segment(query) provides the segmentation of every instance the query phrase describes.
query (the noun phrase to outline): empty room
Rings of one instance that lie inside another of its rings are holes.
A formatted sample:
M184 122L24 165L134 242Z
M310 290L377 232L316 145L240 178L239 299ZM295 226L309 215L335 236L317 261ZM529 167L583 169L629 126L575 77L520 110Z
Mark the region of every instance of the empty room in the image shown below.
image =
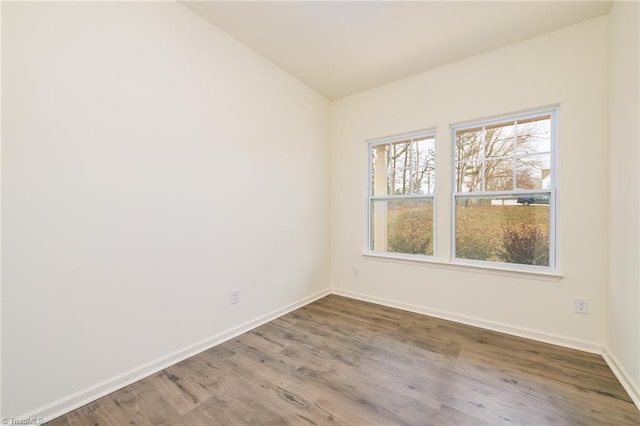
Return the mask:
M68 1L1 1L1 249L0 420L2 424L101 425L640 425L640 4L636 1L354 1Z

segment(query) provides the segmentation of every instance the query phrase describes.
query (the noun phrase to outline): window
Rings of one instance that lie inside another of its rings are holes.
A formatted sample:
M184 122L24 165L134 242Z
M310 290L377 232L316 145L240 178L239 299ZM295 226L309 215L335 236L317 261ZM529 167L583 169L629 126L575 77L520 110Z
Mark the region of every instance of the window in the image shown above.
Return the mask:
M453 127L454 148L453 159L454 182L453 189L453 256L455 260L489 262L502 264L529 265L540 268L555 269L555 215L556 193L555 145L556 109L529 114Z
M420 133L372 141L368 144L369 168L369 182L368 186L369 198L369 228L368 249L375 252L390 253L399 253L407 255L434 256L434 222L433 218L435 182L435 132Z

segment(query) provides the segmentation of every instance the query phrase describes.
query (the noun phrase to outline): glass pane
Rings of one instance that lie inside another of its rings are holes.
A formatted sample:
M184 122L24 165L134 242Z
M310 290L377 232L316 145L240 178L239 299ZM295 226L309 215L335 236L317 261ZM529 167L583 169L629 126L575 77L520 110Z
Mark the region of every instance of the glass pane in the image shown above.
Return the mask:
M374 196L401 195L422 195L433 194L435 189L435 138L431 136L422 139L408 140L386 144L375 145L371 147L372 184L371 191Z
M514 189L513 174L513 159L487 159L485 162L485 191L508 191Z
M481 158L482 154L483 132L482 128L476 128L474 129L470 129L460 130L456 132L456 161L466 161Z
M371 193L375 196L381 196L388 195L388 170L387 166L388 162L388 153L389 145L385 144L377 145L372 146L370 155L371 159L371 166L372 173L371 180Z
M433 255L433 204L432 199L412 200L372 201L372 239L370 247L373 251L428 255Z
M515 144L514 146L515 127L512 122L511 122L486 127L485 157L509 157L513 155Z
M433 136L425 139L414 140L414 146L413 153L415 160L413 163L415 165L412 176L413 182L413 194L417 194L421 195L428 194L433 194L435 189L435 140Z
M482 190L482 163L477 161L469 161L471 162L458 163L456 166L456 192L473 192Z
M552 184L551 179L551 153L539 154L517 159L517 189L550 189Z
M517 123L518 140L517 138L517 149L516 151L518 155L528 155L538 153L551 152L551 119L549 115L521 121Z
M469 259L528 265L549 266L549 207L550 193L538 193L525 196L485 197L456 197L455 221L456 225L455 257L459 259Z
M389 182L390 195L405 195L410 194L411 176L411 154L410 150L411 144L410 140L396 143L389 144L388 166L389 174L388 176Z

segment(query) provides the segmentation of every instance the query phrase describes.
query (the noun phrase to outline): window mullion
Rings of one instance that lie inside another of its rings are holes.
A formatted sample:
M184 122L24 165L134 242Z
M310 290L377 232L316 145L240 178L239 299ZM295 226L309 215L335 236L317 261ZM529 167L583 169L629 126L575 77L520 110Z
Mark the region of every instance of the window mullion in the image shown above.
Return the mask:
M409 153L410 157L409 164L409 194L413 194L413 174L415 169L414 166L414 140L411 140L409 144Z
M512 180L513 178L512 186L514 191L517 190L517 151L518 147L517 143L518 137L518 123L516 120L514 123L514 134L512 144L513 144L512 149Z
M486 159L486 127L483 126L481 136L481 155L482 159L481 164L481 191L486 191L485 185L485 181Z

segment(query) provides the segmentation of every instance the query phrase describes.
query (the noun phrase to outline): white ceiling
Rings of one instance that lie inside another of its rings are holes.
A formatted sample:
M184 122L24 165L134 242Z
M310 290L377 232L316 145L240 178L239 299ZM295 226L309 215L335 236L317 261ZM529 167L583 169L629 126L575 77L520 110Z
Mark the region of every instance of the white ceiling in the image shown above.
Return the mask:
M376 1L342 2L316 1L248 2L187 1L182 4L283 69L331 99L346 96L538 35L608 13L611 1L511 1L507 2L459 1L418 2Z

